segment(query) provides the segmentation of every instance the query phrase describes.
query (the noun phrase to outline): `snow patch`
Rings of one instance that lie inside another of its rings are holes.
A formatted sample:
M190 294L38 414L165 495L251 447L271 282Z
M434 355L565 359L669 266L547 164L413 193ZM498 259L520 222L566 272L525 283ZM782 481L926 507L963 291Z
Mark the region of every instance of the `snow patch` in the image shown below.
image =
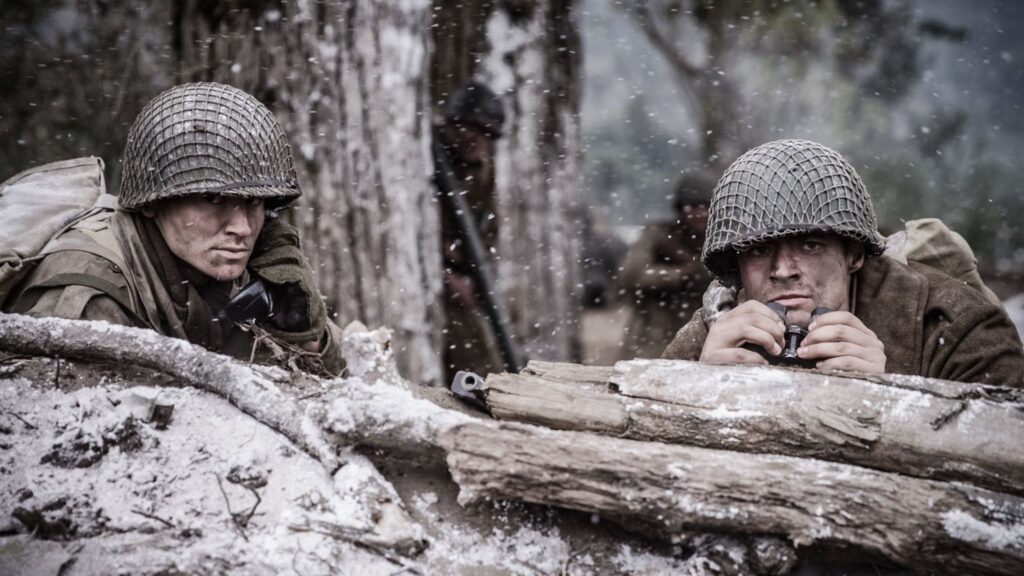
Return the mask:
M1024 524L1016 523L1006 525L989 523L975 518L963 510L956 509L945 512L941 515L944 529L953 538L967 542L977 543L994 550L1004 550L1009 549L1024 550Z

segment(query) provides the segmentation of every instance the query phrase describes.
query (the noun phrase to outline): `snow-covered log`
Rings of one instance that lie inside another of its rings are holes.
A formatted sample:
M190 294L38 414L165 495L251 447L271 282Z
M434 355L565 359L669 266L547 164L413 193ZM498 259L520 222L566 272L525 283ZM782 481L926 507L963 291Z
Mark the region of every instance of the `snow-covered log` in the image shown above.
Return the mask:
M465 503L504 499L592 512L669 540L685 540L693 532L723 532L784 537L799 545L838 545L878 553L897 563L954 572L968 570L1012 574L1024 569L1024 503L1020 498L960 484L935 481L818 460L624 440L586 432L557 431L528 425L483 420L416 397L399 377L390 357L391 347L383 333L349 330L344 340L350 373L346 379L323 382L313 378L296 388L283 370L253 367L147 331L94 323L0 315L0 350L41 355L104 359L153 367L227 399L296 440L317 457L339 450L343 461L352 462L348 449L356 444L395 453L411 467L410 453L438 461L442 455ZM373 517L381 521L362 537L362 545L371 545L392 525L390 512L402 512L401 502L391 502L394 506ZM296 524L293 529L342 533L315 523ZM584 369L590 381L599 382L601 369ZM394 494L386 479L381 478L382 494ZM360 468L372 477L374 467ZM393 550L402 541L392 539Z
M1024 452L1018 447L1024 435L1024 390L892 375L854 377L775 368L723 366L681 361L639 360L619 363L613 368L534 362L521 374L492 374L485 382L486 401L495 418L533 423L566 430L586 430L620 437L757 453L771 453L843 462L925 478L961 481L1003 492L1024 495Z
M1024 569L1024 500L964 485L924 480L841 464L785 456L759 455L609 438L580 432L556 432L508 422L499 426L471 422L451 428L441 436L452 475L461 488L460 501L469 502L490 499L512 499L588 511L645 525L669 537L692 530L784 535L799 546L821 541L870 550L903 565L957 573L1021 574Z

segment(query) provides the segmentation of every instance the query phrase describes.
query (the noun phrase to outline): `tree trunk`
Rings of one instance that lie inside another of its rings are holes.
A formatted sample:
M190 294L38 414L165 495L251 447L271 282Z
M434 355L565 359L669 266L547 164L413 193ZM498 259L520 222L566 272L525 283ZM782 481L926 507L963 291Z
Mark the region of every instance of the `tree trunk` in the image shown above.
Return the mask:
M633 361L606 368L534 362L521 374L490 375L485 384L486 401L495 418L538 424L559 429L591 431L626 438L756 453L771 453L849 463L919 477L963 482L1024 496L1024 454L1017 447L1024 434L1024 394L1020 390L888 375L866 379L775 369L712 365L681 361Z
M460 502L513 499L592 512L641 524L671 537L692 530L785 535L799 546L821 541L867 549L902 565L946 571L1020 574L1024 567L1024 499L959 485L918 479L839 464L781 456L748 454L616 439L575 432L553 432L517 424L489 425L471 422L446 430L441 436L452 477L461 487Z
M575 11L571 0L524 0L498 3L486 24L489 47L479 75L496 93L508 95L506 136L497 142L496 187L501 218L497 255L497 285L508 310L513 330L528 357L565 360L579 358L578 326L580 302L577 286L579 279L579 216L582 179L580 164L579 99L580 43Z
M429 153L430 113L428 89L430 6L429 0L334 0L316 4L268 1L256 3L179 1L176 6L176 36L182 81L211 80L233 84L253 93L274 110L290 138L303 192L290 216L298 226L327 303L341 325L358 318L370 326L386 325L394 331L399 367L410 378L423 383L437 383L441 380L439 306L441 263L439 220L431 182L432 164Z

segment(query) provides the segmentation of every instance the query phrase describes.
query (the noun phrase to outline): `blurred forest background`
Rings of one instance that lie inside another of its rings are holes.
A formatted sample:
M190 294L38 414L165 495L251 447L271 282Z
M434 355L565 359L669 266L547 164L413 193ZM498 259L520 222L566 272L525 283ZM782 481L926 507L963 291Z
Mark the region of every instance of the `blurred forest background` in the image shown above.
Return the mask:
M451 91L472 79L484 82L502 97L507 113L505 135L497 144L495 191L501 219L493 272L517 342L533 358L580 359L581 273L585 227L628 240L644 222L671 219L670 200L681 173L704 168L719 174L743 150L768 140L792 136L820 141L851 158L875 200L884 233L898 230L908 218L940 217L970 241L984 276L1004 297L1024 290L1024 162L1024 119L1019 108L1024 87L1024 6L1017 2L936 0L820 0L707 2L698 0L485 0L209 1L4 0L0 18L0 179L48 161L95 154L107 160L109 188L116 192L119 158L128 128L144 104L163 89L183 81L217 80L249 90L274 110L290 135L305 195L291 218L299 225L329 304L341 324L355 318L395 328L400 367L424 381L439 381L441 262L429 151L430 128Z
M582 121L587 197L621 222L639 224L668 213L674 185L682 171L709 165L719 174L741 152L764 141L793 137L819 141L840 151L852 161L872 194L884 233L900 230L904 220L937 216L966 237L978 255L980 267L988 279L1004 279L1019 291L1024 263L1024 227L1019 216L1024 208L1024 116L1021 112L1024 90L1024 5L1018 2L935 0L843 0L812 2L693 2L640 0L583 3L581 20L585 53Z

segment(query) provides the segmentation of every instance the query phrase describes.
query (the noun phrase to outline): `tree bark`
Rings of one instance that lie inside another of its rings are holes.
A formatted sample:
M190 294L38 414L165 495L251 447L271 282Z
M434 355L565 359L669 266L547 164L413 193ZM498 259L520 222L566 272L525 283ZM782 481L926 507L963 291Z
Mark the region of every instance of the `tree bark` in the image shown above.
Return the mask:
M478 75L497 93L508 95L506 136L497 142L496 177L498 212L501 216L497 255L497 281L499 293L506 304L513 330L527 357L560 360L579 358L578 326L580 302L577 286L579 279L579 244L582 176L580 166L579 99L580 41L573 1L569 0L527 0L497 3L485 26L489 46Z
M641 524L670 537L692 530L784 535L799 546L818 541L867 549L905 566L952 572L1019 574L1024 568L1024 499L965 486L918 479L845 465L781 456L759 455L623 440L575 432L553 432L517 424L490 425L470 422L445 431L441 436L452 478L461 486L460 501L468 503L496 499L513 499L592 512Z
M781 369L722 366L680 361L632 361L605 368L534 362L520 375L490 375L485 384L486 401L495 418L538 424L558 429L590 431L626 438L758 453L771 453L849 463L918 477L965 482L1003 492L1024 495L1024 454L1017 447L1024 434L1024 393L1018 390L892 375L857 378Z
M424 384L441 382L441 312L439 308L441 281L441 256L438 212L430 179L432 164L429 153L430 115L428 81L430 42L430 0L333 0L315 4L272 1L253 3L180 0L176 6L176 35L182 81L221 81L249 90L274 110L291 141L303 194L290 215L299 228L327 303L341 325L358 318L370 326L388 326L394 331L398 363L404 374Z

